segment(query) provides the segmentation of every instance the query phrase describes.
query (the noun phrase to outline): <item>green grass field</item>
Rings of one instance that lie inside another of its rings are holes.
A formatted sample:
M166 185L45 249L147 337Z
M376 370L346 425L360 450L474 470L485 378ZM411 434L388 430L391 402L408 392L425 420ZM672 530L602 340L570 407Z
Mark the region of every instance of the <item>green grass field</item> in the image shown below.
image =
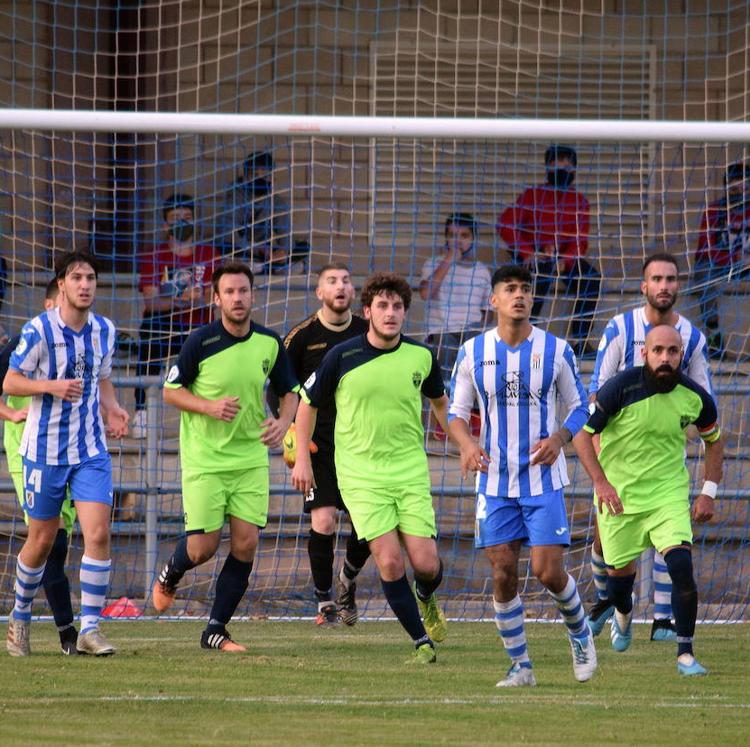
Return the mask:
M58 652L56 632L50 622L32 624L32 657L17 660L0 653L0 745L40 743L74 744L331 745L495 745L499 744L566 745L747 745L750 731L750 679L747 675L750 625L700 626L697 647L701 660L710 670L710 677L686 679L676 675L673 644L648 643L646 625L637 626L633 646L626 654L615 654L604 635L598 639L600 669L590 683L580 684L573 679L568 643L561 625L529 624L530 649L539 686L533 689L500 691L494 687L508 665L492 623L453 623L435 666L409 664L411 647L397 623L361 623L354 629L317 630L311 622L238 622L231 626L234 638L250 647L245 656L202 651L197 644L202 624L145 621L107 623L106 630L120 652L113 658L64 657Z

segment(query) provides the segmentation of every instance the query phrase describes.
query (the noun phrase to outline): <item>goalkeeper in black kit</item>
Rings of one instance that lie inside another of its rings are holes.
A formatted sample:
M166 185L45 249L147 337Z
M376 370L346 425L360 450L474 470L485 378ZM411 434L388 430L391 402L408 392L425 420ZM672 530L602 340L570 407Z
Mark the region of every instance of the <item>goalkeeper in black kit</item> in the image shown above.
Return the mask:
M352 627L357 621L356 578L370 554L368 543L359 540L353 525L346 546L346 557L337 579L334 600L333 577L336 514L338 510L346 510L338 486L334 462L334 426L336 414L334 400L319 409L310 452L315 485L304 498L303 510L311 516L311 528L308 543L310 565L318 606L317 625L330 628L341 622ZM317 369L326 353L335 345L367 332L369 323L351 312L355 292L347 265L339 263L325 265L319 272L316 296L322 302L319 310L296 326L287 334L284 344L298 380L303 382ZM294 465L297 447L293 424L284 440L285 460L290 467Z

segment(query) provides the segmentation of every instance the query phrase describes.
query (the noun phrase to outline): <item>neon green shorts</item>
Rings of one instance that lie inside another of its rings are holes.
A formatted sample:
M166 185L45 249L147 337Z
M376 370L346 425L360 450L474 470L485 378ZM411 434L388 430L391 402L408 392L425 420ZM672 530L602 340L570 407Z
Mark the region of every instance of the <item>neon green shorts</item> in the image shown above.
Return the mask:
M62 504L60 515L65 530L68 535L71 535L73 526L76 518L76 510L70 498L66 497ZM17 472L10 473L19 503L23 507L24 486L22 473ZM24 511L24 521L28 526L28 516Z
M436 537L436 527L434 510L429 484L418 484L389 488L367 487L348 487L340 485L343 500L359 537L370 541L396 528L400 533L420 537Z
M692 530L688 502L668 503L648 512L611 516L606 512L597 515L600 536L605 562L615 568L620 568L640 556L643 551L652 547L661 552L667 548L680 545L684 542L692 543Z
M230 515L262 528L266 525L269 501L269 470L268 466L212 473L191 472L183 470L182 478L183 503L185 527L186 531L198 531L211 532L221 528Z

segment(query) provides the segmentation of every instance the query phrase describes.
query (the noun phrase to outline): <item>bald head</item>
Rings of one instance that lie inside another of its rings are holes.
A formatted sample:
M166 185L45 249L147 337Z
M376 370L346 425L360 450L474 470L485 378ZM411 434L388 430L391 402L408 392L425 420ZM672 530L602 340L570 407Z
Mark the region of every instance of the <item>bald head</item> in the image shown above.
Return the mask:
M673 327L669 325L657 325L647 334L642 352L647 376L652 382L658 391L668 392L673 389L679 379L683 350L682 338L679 332Z

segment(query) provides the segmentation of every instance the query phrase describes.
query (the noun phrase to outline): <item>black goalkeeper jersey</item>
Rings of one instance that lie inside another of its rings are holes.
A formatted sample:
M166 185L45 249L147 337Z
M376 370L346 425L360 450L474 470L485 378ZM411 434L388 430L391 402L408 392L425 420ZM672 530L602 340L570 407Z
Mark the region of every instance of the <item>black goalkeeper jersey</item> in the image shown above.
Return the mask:
M326 353L334 346L368 331L369 323L358 315L352 315L351 321L338 327L322 322L320 318L320 312L317 312L290 330L284 340L284 345L298 381L304 383L320 365ZM317 414L317 420L313 438L317 446L327 451L333 451L334 426L336 414L335 404L332 399L320 407Z

